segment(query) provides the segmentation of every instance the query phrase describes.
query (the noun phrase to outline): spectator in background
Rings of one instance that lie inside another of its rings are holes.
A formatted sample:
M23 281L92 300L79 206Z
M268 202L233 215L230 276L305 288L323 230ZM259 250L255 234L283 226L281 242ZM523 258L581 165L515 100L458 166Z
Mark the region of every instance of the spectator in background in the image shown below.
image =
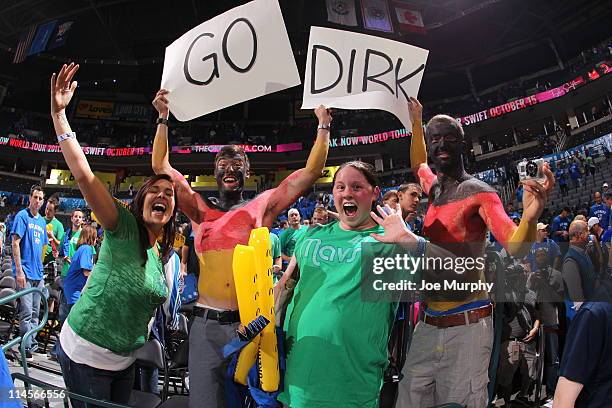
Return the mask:
M607 248L607 246L602 243L603 236L605 231L601 226L598 217L591 217L587 222L591 239L587 246L587 252L594 266L597 273L601 275L607 272L608 258L609 254Z
M602 228L606 229L612 227L612 191L603 192L605 204L608 209L608 221L607 225L602 225Z
M16 214L11 231L12 239L13 265L18 289L25 289L33 287L44 288L42 256L44 245L48 244L45 221L39 212L44 200L44 192L40 186L36 185L30 189L29 206ZM19 315L19 335L24 336L30 330L38 325L40 304L40 295L36 293L30 293L20 298ZM31 352L37 348L37 342L34 335L26 339L26 358L32 360Z
M524 264L526 265L529 272L533 272L537 269L536 258L536 253L539 249L543 249L546 253L548 257L548 264L554 269L559 270L561 263L561 252L558 244L554 241L548 238L548 225L540 222L536 227L536 239L528 255L524 259Z
M3 256L4 254L4 250L6 231L6 227L5 223L0 221L0 256Z
M607 182L605 182L604 184L603 182L602 188L602 190L601 188L603 194L605 194L608 190L609 187Z
M581 185L581 175L580 168L577 162L573 161L570 165L569 170L570 177L572 181L574 187L576 191Z
M585 166L585 177L589 175L589 173L592 177L594 181L595 178L596 168L593 158L588 151L585 152L586 156L584 164Z
M595 269L591 261L586 253L586 247L589 235L587 222L577 220L570 223L569 232L570 246L564 258L562 269L562 274L564 282L566 295L566 309L568 319L572 319L582 303L593 296L597 277Z
M535 265L528 279L528 288L534 291L536 295L539 314L544 333L545 349L544 372L545 376L546 392L549 398L553 397L558 378L559 362L559 344L558 340L559 322L559 318L557 304L563 302L563 279L560 271L550 266L549 259L550 259L548 251L543 246L535 250Z
M317 226L325 225L329 222L329 218L328 211L325 209L321 207L316 207L313 213L312 221L310 225L311 228Z
M559 185L562 196L566 196L568 193L567 177L566 172L564 168L564 166L559 166L559 167L555 172L555 177Z
M385 205L389 205L389 207L394 208L396 207L398 202L399 202L398 191L396 190L388 190L383 196L382 200L383 208Z
M282 262L280 241L279 237L275 233L270 232L271 254L272 259L273 263L273 278L275 284L282 275Z
M594 193L594 203L591 207L588 216L591 217L596 217L599 219L600 225L605 226L609 225L609 217L610 209L607 205L602 202L602 193L598 191Z
M581 306L569 328L565 343L559 381L556 390L553 404L554 408L595 407L612 407L612 302L587 302Z
M509 217L510 218L514 220L516 218L518 218L520 221L520 214L516 211L512 202L509 202L507 205L507 209L506 211Z
M301 217L299 211L295 208L291 208L288 212L288 228L283 231L280 236L281 250L281 255L284 264L288 264L294 252L296 242L308 228L300 224Z
M59 200L54 195L47 200L45 207L45 220L47 224L46 228L49 244L45 248L43 263L45 265L50 262L56 260L59 248L64 235L64 228L60 221L55 216L56 210L59 206Z
M569 236L568 229L571 222L570 213L570 208L565 206L559 215L553 218L551 229L552 239L559 245L562 254L565 254L567 251Z
M63 289L67 305L67 314L79 298L89 275L94 265L94 245L96 240L97 232L93 227L87 225L82 228L77 244L77 249L74 254L73 258L67 273L63 281Z
M68 271L73 254L76 250L77 246L83 223L84 213L81 209L78 208L73 210L71 217L71 227L66 232L61 243L60 252L60 256L63 256L64 263L62 269L61 276L65 277Z
M401 185L398 190L399 203L402 210L402 216L405 221L411 213L416 213L423 191L420 185L415 183L406 183ZM406 224L411 228L415 225Z

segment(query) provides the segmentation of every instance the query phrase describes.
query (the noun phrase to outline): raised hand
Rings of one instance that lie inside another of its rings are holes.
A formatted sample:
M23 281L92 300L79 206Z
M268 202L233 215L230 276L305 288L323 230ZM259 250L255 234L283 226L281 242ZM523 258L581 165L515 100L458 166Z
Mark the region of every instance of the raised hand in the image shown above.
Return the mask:
M78 64L71 63L70 65L64 64L58 74L53 73L51 79L51 113L57 113L63 111L69 103L77 86L77 82L72 80L72 79L79 68Z
M544 163L543 169L546 179L543 184L541 184L534 180L526 180L522 182L524 187L523 202L523 218L530 222L535 223L537 222L546 204L549 192L552 190L555 182L554 176L550 170L548 163Z
M406 243L417 242L417 237L407 228L402 216L402 211L399 202L394 209L387 205L384 208L379 205L377 209L380 216L373 212L371 212L371 216L378 224L384 228L384 235L380 235L374 233L370 235L377 240L384 243Z
M155 108L162 117L167 118L169 111L169 102L166 96L170 91L164 89L160 89L157 93L152 103Z
M328 125L332 122L331 109L326 108L322 105L319 106L319 107L315 109L315 114L319 120L319 124L322 125Z
M408 104L408 106L409 116L412 123L418 122L422 122L422 112L423 108L421 104L417 99L413 97L409 97Z

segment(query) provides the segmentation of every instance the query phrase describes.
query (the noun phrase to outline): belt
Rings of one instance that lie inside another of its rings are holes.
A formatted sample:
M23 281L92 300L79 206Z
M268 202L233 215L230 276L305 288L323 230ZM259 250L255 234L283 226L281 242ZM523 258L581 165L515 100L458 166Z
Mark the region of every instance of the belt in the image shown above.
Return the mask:
M493 306L491 305L490 305L476 309L468 310L458 313L442 316L433 316L425 314L422 320L427 324L441 328L445 328L470 324L476 323L481 319L489 316L492 314Z
M231 324L235 323L240 322L240 316L238 310L228 311L219 311L198 306L194 306L193 311L193 315L207 319L219 321L219 324Z

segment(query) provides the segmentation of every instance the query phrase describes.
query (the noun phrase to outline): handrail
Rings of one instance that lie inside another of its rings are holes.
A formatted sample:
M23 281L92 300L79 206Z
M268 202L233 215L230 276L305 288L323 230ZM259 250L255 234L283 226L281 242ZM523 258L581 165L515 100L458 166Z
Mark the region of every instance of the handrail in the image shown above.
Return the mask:
M45 295L42 289L37 287L32 287L17 292L6 297L0 298L0 305L13 301L25 295L36 292L40 293L41 299L46 299L42 302L44 312L43 317L40 321L38 326L29 330L23 337L19 336L10 341L6 344L2 346L2 353L20 342L20 353L22 365L24 369L24 373L27 377L29 374L25 352L26 340L43 328L46 325L48 317L48 306Z

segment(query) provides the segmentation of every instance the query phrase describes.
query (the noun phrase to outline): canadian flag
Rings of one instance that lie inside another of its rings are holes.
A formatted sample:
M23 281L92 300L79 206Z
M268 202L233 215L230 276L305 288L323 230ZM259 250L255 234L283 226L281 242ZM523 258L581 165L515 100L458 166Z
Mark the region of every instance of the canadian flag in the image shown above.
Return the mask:
M401 31L407 31L421 33L425 35L426 31L420 11L414 10L407 7L406 5L395 3L394 5L397 18L399 25Z

